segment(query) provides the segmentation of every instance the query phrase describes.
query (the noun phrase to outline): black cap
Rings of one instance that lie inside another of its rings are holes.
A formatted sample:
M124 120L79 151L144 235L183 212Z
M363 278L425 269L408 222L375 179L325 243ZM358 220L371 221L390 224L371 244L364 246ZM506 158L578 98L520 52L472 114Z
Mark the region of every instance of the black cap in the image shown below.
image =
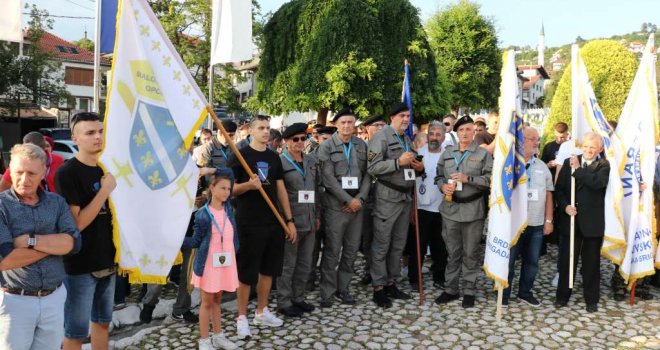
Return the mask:
M404 111L409 111L409 108L407 104L403 102L398 102L393 104L390 110L389 116L391 117Z
M328 126L326 126L319 128L318 131L317 131L319 135L323 134L327 134L331 135L335 133L337 129L336 127Z
M460 126L466 124L470 123L474 123L473 119L469 116L468 115L464 115L464 116L457 120L453 127L453 130L457 131Z
M347 115L349 115L354 116L354 112L349 108L343 108L343 109L336 113L332 120L333 123L337 121L340 117Z
M380 115L375 115L366 119L361 125L368 126L376 122L380 121L384 121L384 118Z
M223 127L228 133L231 132L236 132L237 128L237 124L231 120L227 119L223 119L222 122Z
M305 123L294 123L286 128L282 134L282 138L284 139L288 139L295 135L302 134L306 134L308 125Z

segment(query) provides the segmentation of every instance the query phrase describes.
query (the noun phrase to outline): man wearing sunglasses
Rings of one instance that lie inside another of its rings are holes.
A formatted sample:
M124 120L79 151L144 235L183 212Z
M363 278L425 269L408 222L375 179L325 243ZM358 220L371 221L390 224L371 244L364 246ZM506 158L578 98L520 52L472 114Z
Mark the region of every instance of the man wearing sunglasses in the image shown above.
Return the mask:
M315 307L305 301L305 293L307 281L309 279L312 265L312 257L315 241L315 232L320 225L317 209L317 195L318 161L314 156L303 153L307 139L307 123L294 123L285 129L282 135L286 146L280 155L282 165L284 181L296 227L298 239L294 243L286 242L284 249L284 258L282 275L277 279L278 295L278 311L282 314L289 317L299 317L305 312L312 312Z
M332 306L333 295L343 304L355 304L356 300L349 290L350 281L354 274L354 261L360 246L363 217L363 206L369 191L371 180L367 173L367 146L365 142L354 135L356 118L352 110L346 108L339 111L332 120L338 131L331 138L320 145L318 154L321 165L323 183L325 187L325 204L324 213L326 226L321 267L320 296L321 300L320 304L323 308Z
M446 128L446 136L442 146L443 150L447 146L454 145L458 143L458 136L455 130L454 131L454 126L457 120L456 116L452 114L448 114L443 117L443 123Z

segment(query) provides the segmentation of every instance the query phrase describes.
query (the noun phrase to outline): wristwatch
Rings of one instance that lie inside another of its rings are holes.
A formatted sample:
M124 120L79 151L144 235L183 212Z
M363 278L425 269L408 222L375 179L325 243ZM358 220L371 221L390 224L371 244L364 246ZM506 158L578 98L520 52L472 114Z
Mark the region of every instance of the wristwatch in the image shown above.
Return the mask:
M289 218L284 221L288 224L289 223L295 223L294 219L293 218Z
M27 243L29 249L34 249L35 245L36 247L36 241L37 243L36 236L35 237L34 233L30 233L28 239Z

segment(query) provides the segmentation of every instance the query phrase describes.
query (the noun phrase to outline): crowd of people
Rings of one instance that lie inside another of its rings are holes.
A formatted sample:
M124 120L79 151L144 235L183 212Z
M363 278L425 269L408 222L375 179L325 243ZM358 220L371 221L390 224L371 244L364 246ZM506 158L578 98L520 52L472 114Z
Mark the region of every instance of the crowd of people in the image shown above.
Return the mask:
M463 308L475 307L477 290L489 288L475 284L480 271L493 163L494 141L499 119L497 112L477 121L466 115L459 118L451 114L414 128L414 138L405 135L412 119L406 103L395 103L386 117L375 115L359 123L353 110L343 108L333 116L331 126L295 123L281 130L270 129L270 117L259 115L240 127L230 119L221 121L226 134L202 129L198 144L190 153L201 170L194 212L182 247L183 267L173 269L170 279L178 279L177 299L172 311L172 319L200 324L199 349L238 348L221 327L221 303L224 292L237 293L236 338L252 337L251 326L281 327L287 318L303 317L317 308L332 308L335 303L351 305L368 302L355 297L353 281L372 286L372 303L387 309L418 291L421 276L416 257L432 259L428 273L433 281L436 305L444 305L460 298ZM96 113L79 113L71 120L72 137L80 152L66 163L54 154L48 139L33 131L11 150L11 160L0 184L0 349L78 349L89 336L93 349L106 349L113 309L122 306L128 290L126 278L117 274L112 237L112 214L107 201L117 182L97 164L103 145L103 125ZM510 303L517 258L521 260L517 299L537 308L543 302L538 299L552 299L558 309L569 303L569 220L575 216L575 249L587 312L597 312L600 298L600 248L603 242L605 193L610 166L603 154L603 139L595 133L587 134L580 150L561 152L569 136L566 123L554 125L554 140L540 149L540 131L526 125L523 146L528 182L528 224L510 253L509 286L504 292L503 305ZM533 292L540 259L548 243L559 244L555 297L537 297ZM164 286L148 284L142 287L140 320L149 323ZM636 294L645 300L652 297L647 288L659 285L657 275L640 281ZM201 292L199 316L191 312L190 283ZM625 292L620 281L613 277L612 292L618 301ZM359 279L354 265L361 251L365 268ZM276 311L268 308L272 288L277 288ZM576 181L576 202L570 203L570 179ZM253 317L248 312L250 297L256 293L257 302ZM245 169L229 143L234 142L249 169ZM314 302L307 296L318 285L320 298ZM274 213L260 192L264 193L280 213ZM286 230L277 216L282 215Z

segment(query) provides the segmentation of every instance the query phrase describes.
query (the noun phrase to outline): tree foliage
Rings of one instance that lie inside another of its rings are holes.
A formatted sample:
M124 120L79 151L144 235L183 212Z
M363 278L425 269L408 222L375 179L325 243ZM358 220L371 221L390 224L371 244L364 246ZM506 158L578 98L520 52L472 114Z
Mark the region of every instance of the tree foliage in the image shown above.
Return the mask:
M449 5L436 13L427 21L426 26L431 46L436 57L438 68L446 74L451 84L451 100L452 110L456 110L460 107L476 108L488 108L496 106L499 93L501 63L501 51L497 46L498 42L493 22L480 14L478 4L465 0L461 0L457 3Z
M408 59L411 66L411 84L416 118L432 117L445 112L448 106L443 97L443 86L439 81L433 53L430 49L420 22L418 10L406 0L293 0L285 4L274 13L264 28L264 43L258 75L257 97L251 102L253 107L277 114L294 111L338 109L350 105L361 118L373 113L381 113L395 101L400 101L404 58Z
M73 42L75 45L84 49L91 52L94 52L94 42L90 39L85 37Z
M595 95L605 117L609 120L618 120L631 86L637 69L638 63L635 55L618 42L613 40L594 40L586 44L581 50L581 54L584 60ZM545 135L551 135L553 126L560 121L566 122L570 127L571 121L571 65L569 64L563 73L553 97L551 110L545 131Z
M0 94L5 97L0 105L8 109L13 116L20 105L62 105L70 95L64 87L64 75L59 61L53 60L51 54L40 49L38 44L45 31L52 29L53 22L46 10L40 10L33 4L30 8L30 18L26 44L24 48L23 56L18 57L18 45L7 42L0 42L0 67L4 67L0 76Z

